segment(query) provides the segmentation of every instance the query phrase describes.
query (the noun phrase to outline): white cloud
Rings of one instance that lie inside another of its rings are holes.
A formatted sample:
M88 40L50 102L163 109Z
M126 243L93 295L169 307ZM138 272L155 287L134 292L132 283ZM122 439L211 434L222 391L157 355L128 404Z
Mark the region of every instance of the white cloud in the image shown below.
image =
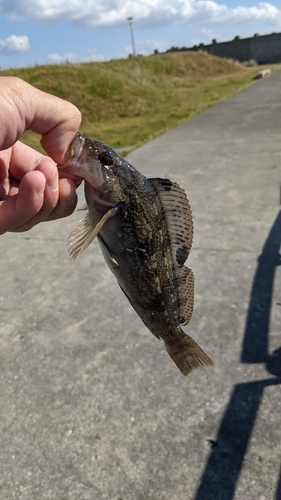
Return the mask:
M169 48L169 44L165 41L161 40L152 39L150 40L138 40L138 52L143 55L147 55L152 53L155 49L159 51L159 52L163 52L167 50ZM132 52L132 49L129 50Z
M0 41L0 54L8 55L16 53L21 53L26 52L30 50L30 46L28 37L26 36L20 36L12 35L3 40L1 38Z
M88 49L89 56L85 57L82 58L77 55L73 53L67 53L63 55L61 55L57 53L50 54L47 56L47 60L51 63L54 64L58 64L70 62L70 63L95 62L100 62L105 61L104 55L100 55L96 53L96 49Z
M143 40L138 38L137 43L136 51L138 55L144 55L142 56L150 55L156 48L159 52L163 52L167 50L170 46L168 42L167 41L152 39ZM132 55L132 44L124 46L123 51L118 53L118 58L127 58L131 53Z
M101 62L105 61L105 57L103 55L99 54L97 54L96 49L88 49L89 57L83 60L86 62Z
M45 22L53 22L67 19L82 26L112 26L126 23L127 17L133 17L135 23L145 26L166 25L175 22L194 24L207 23L212 24L225 23L236 24L251 21L258 21L277 25L281 20L281 10L269 2L261 2L252 7L246 7L240 6L232 8L212 0L141 0L85 0L38 0L0 0L0 14L5 14L12 19L20 19L33 18Z
M57 53L52 53L54 54L49 54L47 57L48 61L55 64L59 64L67 62L67 61L72 62L77 62L77 57L75 54L69 53L62 55L61 55Z
M252 7L243 7L229 8L225 6L209 0L201 0L196 3L196 9L193 13L190 18L194 23L210 23L219 24L224 23L237 24L250 21L272 22L281 21L281 10L274 6L268 3L260 3L256 6Z

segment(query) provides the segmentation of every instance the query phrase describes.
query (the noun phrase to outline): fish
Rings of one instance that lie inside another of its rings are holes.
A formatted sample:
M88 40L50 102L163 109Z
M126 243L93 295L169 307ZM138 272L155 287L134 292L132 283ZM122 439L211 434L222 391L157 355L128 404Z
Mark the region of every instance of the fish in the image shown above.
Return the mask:
M192 245L193 233L193 224L191 210L185 191L176 183L168 179L158 178L147 178L113 149L101 142L84 137L78 132L71 146L71 158L62 168L69 173L83 177L87 213L70 234L68 240L68 247L71 258L75 261L97 236L105 261L115 277L121 289L134 309L150 332L163 342L168 353L181 372L185 376L198 367L213 365L213 361L190 336L185 333L182 327L188 324L192 316L194 304L194 278L192 270L185 266Z

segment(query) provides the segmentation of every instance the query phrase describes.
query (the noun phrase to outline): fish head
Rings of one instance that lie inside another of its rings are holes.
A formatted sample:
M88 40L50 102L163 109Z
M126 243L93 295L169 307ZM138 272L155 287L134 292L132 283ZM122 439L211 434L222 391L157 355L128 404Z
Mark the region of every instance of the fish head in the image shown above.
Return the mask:
M112 206L118 203L126 201L127 193L127 189L130 177L135 169L111 148L101 142L85 138L84 139L78 131L71 148L71 158L62 168L69 173L82 177L86 180L85 191L87 201L97 203L101 205Z

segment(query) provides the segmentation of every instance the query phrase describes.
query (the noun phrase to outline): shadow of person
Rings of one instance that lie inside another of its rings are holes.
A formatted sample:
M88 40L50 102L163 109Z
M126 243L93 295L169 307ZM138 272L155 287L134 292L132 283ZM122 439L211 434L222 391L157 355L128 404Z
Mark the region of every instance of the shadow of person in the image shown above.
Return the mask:
M241 362L254 364L263 362L267 370L274 378L236 384L233 389L229 402L221 422L216 439L208 442L217 444L212 449L197 491L194 500L232 500L235 494L236 487L240 474L250 438L262 399L264 389L269 386L281 384L281 347L268 355L270 315L275 273L276 268L280 263L281 227L281 210L277 216L270 230L259 258L252 286L245 326L241 354ZM281 500L281 471L276 493L276 500Z
M280 347L267 357L266 366L267 371L271 374L281 379L281 347ZM280 496L280 500L281 500L281 494Z
M268 355L268 339L271 305L274 281L274 277L276 268L280 263L280 255L279 251L281 243L281 210L277 216L272 226L258 259L258 263L253 281L246 320L241 353L241 363L265 363Z

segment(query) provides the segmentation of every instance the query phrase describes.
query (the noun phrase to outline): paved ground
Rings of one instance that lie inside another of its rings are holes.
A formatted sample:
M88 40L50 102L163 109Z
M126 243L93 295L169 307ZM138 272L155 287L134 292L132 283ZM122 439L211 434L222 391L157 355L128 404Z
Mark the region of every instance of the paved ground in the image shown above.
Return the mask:
M195 313L187 330L215 361L215 367L196 371L186 378L182 376L164 351L163 345L148 332L125 299L105 265L96 242L74 264L68 257L65 240L81 214L75 214L66 220L45 224L23 235L5 235L0 238L1 304L0 331L0 500L281 500L281 291L279 250L281 237L280 184L281 129L280 124L281 71L152 141L129 156L130 161L149 176L168 176L182 185L187 191L194 214L195 236L189 264L194 270L196 282Z

